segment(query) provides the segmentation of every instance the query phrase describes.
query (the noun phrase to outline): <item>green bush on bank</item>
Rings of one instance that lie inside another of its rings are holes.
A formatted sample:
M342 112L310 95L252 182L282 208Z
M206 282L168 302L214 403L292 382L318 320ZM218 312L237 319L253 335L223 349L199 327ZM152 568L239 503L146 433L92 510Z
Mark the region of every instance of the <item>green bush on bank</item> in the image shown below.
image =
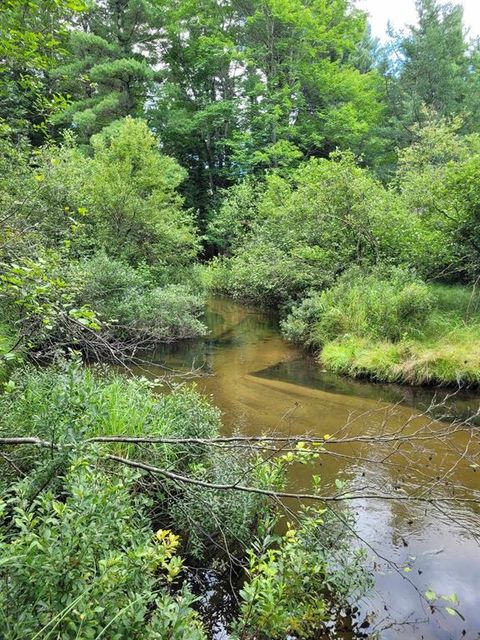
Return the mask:
M248 578L240 592L241 599L240 616L235 626L234 640L282 640L286 637L303 638L317 638L329 616L328 605L328 593L340 603L344 598L365 593L372 585L371 577L364 570L364 551L352 549L339 522L347 516L332 516L327 509L318 507L303 507L300 512L297 525L289 524L286 533L282 537L274 536L261 540L249 552ZM321 592L325 597L318 597Z
M102 370L87 369L77 360L38 370L32 367L19 368L11 378L5 393L0 394L0 436L34 436L63 447L80 447L85 439L104 435L133 437L184 438L208 439L218 437L220 430L220 411L191 386L182 386L169 393L155 394L147 379L128 378ZM158 482L152 482L150 490L156 501L156 517L169 526L185 532L184 541L189 552L197 558L207 556L214 540L218 548L238 548L248 543L253 525L260 517L266 501L256 494L237 495L232 492L213 492L205 488L179 485L160 477ZM245 478L245 469L251 461L249 457L198 444L150 444L146 447L118 443L108 445L109 452L147 462L161 468L192 476L214 484L233 484L240 478L265 487L278 486L279 481L273 469L263 479L259 472ZM8 454L16 469L31 475L33 486L42 485L46 478L53 482L65 466L61 455L56 457L58 463L52 463L50 450L33 447L14 447ZM13 467L0 459L0 467L5 478L12 477Z
M311 159L285 177L273 173L267 177L264 190L255 195L248 181L242 187L243 199L249 202L243 192L250 190L256 206L247 205L248 230L242 243L233 242L225 228L225 240L228 244L227 258L212 265L211 286L239 297L275 306L300 298L311 290L319 291L332 286L339 275L350 265L372 266L384 262L397 265L421 264L421 273L429 271L442 249L437 242L433 244L429 233L423 229L422 218L409 212L397 191L385 188L370 171L359 166L351 153L333 153L329 159ZM235 196L240 187L228 198L210 225L223 228L232 208L236 211L238 206Z
M295 307L292 312L282 324L282 330L288 339L304 343L317 348L337 338L349 335L389 340L395 342L403 337L418 334L427 321L433 304L433 296L426 284L411 275L408 271L401 269L377 270L368 272L356 267L347 271L338 279L333 287L319 294L314 294Z
M58 444L81 443L84 439L102 435L125 436L188 437L208 438L217 436L220 428L220 412L192 387L183 386L169 394L154 395L150 383L145 379L115 374L101 368L85 368L77 358L70 362L62 361L55 365L40 369L31 366L17 369L12 376L4 393L0 394L0 434L15 436L35 436ZM151 446L147 452L125 445L115 445L115 451L125 455L137 453L142 457L149 459L156 458L160 464L169 464L181 459L185 452L181 447L177 457L167 445ZM31 469L31 460L37 460L43 453L37 451L30 453L23 463L17 459L27 473ZM16 449L13 457L27 455ZM188 464L188 458L182 464Z
M477 319L479 301L477 295L466 287L426 284L403 270L380 270L366 272L355 269L345 273L331 289L309 297L295 307L281 325L286 338L318 351L321 363L331 371L356 377L369 377L378 381L399 382L414 384L478 385L480 381L480 324Z
M158 640L169 637L173 640L206 640L198 615L191 607L194 599L185 587L173 595L168 585L180 574L182 562L176 555L178 540L169 532L160 531L155 536L149 526L142 499L133 495L130 489L135 476L124 472L117 476L107 475L97 468L94 459L79 458L72 463L63 479L61 497L50 491L44 492L31 502L25 498L21 482L0 500L0 579L3 585L0 594L0 636L6 640L55 637L67 640L79 638L93 639L102 637L124 639Z
M194 337L205 334L207 330L204 324L199 319L203 313L205 301L200 289L194 293L190 285L178 284L156 285L156 278L147 267L135 269L123 261L109 257L104 253L100 253L87 260L72 265L73 277L78 283L78 304L88 306L109 323L111 331L127 337L136 337L145 342L165 342Z

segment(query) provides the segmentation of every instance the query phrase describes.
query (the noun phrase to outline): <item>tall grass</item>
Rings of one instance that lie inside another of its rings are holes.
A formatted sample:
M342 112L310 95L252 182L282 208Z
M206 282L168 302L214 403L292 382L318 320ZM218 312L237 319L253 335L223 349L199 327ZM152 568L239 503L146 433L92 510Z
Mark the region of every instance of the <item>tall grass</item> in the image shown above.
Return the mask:
M362 274L358 271L347 273L331 290L307 299L293 311L283 324L283 330L288 337L319 350L319 358L324 366L331 371L356 377L367 377L378 381L399 382L415 385L425 384L475 386L480 385L480 296L477 290L465 286L421 283L408 274L397 270L389 277L378 273Z
M218 434L220 426L220 412L191 387L183 387L167 395L155 395L146 380L86 368L75 361L41 369L26 367L17 370L13 376L8 390L0 395L0 432L6 435L35 436L58 443L81 443L84 439L104 435L119 436L196 437L212 437ZM167 465L172 464L177 458L188 459L187 450L161 445L153 445L147 450L124 444L118 444L108 449L122 455L142 457L155 456ZM26 467L35 460L29 457L22 460Z

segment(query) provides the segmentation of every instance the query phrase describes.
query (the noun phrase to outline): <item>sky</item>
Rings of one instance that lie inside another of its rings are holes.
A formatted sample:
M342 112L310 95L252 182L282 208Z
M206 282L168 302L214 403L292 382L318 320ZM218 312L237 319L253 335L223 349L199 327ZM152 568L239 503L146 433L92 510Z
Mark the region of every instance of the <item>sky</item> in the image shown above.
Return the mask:
M391 22L395 30L399 30L407 24L411 24L415 22L416 15L415 6L415 0L357 0L356 5L360 8L366 10L370 15L370 22L372 26L373 35L385 41L386 36L387 22ZM456 4L461 4L464 8L464 22L469 31L471 37L480 36L480 0L457 0Z

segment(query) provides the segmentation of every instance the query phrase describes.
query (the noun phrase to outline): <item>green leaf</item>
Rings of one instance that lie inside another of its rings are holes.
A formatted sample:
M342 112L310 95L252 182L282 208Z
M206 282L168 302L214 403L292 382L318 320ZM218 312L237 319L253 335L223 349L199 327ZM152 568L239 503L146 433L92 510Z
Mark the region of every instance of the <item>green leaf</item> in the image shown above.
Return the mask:
M453 594L443 595L441 597L442 599L453 603L455 604L459 604L459 600L457 594L455 593L451 593Z

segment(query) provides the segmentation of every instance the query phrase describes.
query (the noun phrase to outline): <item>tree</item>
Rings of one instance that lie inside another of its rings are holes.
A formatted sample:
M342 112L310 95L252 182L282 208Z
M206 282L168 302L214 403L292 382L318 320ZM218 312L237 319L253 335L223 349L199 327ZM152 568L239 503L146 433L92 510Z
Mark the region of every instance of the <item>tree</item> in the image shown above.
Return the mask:
M148 113L152 126L158 130L166 150L189 170L188 203L200 210L201 219L219 190L241 179L248 173L261 173L272 168L288 169L297 165L304 155L324 156L337 147L354 148L358 153L369 152L374 131L382 111L379 97L378 76L371 68L364 50L369 47L364 13L351 9L348 0L297 0L288 3L283 0L202 1L180 0L169 5L165 13L165 38L162 43L161 82Z
M480 218L480 138L478 134L461 135L462 121L457 119L452 121L427 121L424 126L413 129L416 136L414 143L400 153L397 181L403 200L410 211L421 223L421 237L428 240L430 248L424 255L429 267L429 275L474 281L480 274L480 244L478 240L478 226Z
M64 52L62 47L67 35L67 27L73 15L83 10L85 6L83 0L4 0L0 5L0 120L11 126L11 132L16 138L27 133L34 143L42 142L49 129L46 120L54 113L65 106L65 101L54 89L49 80L49 71L62 57Z
M247 106L242 113L244 119L237 144L237 159L248 167L257 163L269 167L277 167L284 160L296 160L291 151L296 148L306 156L326 156L337 147L350 148L359 154L367 150L370 137L382 111L378 98L378 76L368 66L362 70L358 53L360 48L365 46L367 28L365 13L352 9L348 0L317 0L307 3L303 0L261 0L247 3L245 41L247 71L244 86Z
M54 69L52 73L60 90L70 95L70 106L55 119L59 126L73 126L83 142L88 142L89 137L115 120L129 115L141 117L151 82L155 74L153 67L157 61L155 44L158 37L159 9L153 0L98 0L77 22L75 29L71 31L68 44L69 56L65 62Z
M476 90L476 70L478 66L478 52L469 45L463 23L463 10L460 5L442 4L436 0L417 0L418 26L410 26L406 35L397 34L392 43L386 72L387 94L391 123L391 132L396 142L403 146L410 143L414 138L413 126L427 121L425 108L441 117L464 115L464 130L473 130L478 122L479 100Z
M165 34L161 50L162 67L159 72L160 83L156 87L154 98L148 112L151 124L158 131L166 151L172 155L188 170L190 178L185 190L188 204L201 211L205 210L217 190L231 184L234 171L231 162L231 140L239 125L239 111L242 98L240 90L240 79L244 72L241 45L242 24L238 2L213 0L180 0L174 3L166 3L164 24Z

